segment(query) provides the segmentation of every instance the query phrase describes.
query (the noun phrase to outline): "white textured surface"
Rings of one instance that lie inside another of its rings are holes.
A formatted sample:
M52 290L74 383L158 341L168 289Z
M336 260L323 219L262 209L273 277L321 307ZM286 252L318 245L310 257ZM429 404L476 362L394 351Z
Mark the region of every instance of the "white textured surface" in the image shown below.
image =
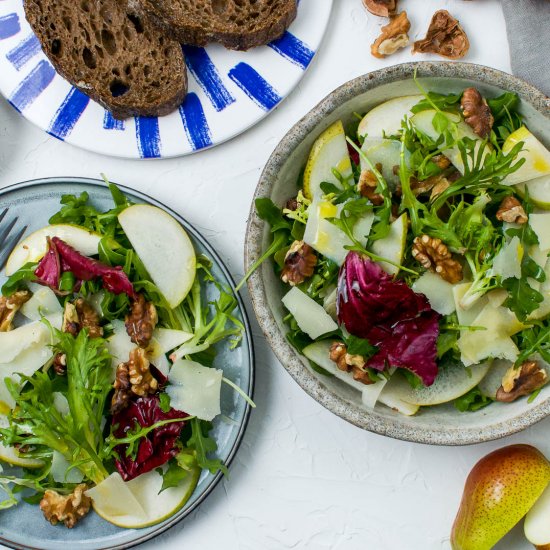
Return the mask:
M395 441L365 432L332 415L307 396L277 363L253 321L257 355L256 409L228 479L222 482L196 513L144 548L219 550L270 550L308 548L315 549L432 550L449 548L449 534L467 473L479 458L501 445L520 442L531 443L550 454L546 435L550 420L516 436L497 442L462 448L439 448ZM404 51L383 62L370 57L369 49L382 20L366 15L360 0L338 0L335 4L332 27L314 63L301 84L276 112L244 135L215 149L187 158L153 162L115 160L88 153L52 139L21 118L0 99L0 186L36 177L72 175L94 177L104 171L112 180L137 188L172 206L209 237L237 279L242 273L242 248L249 202L261 170L273 148L290 126L331 90L352 77L386 65L422 58ZM460 19L471 38L471 50L466 60L509 71L510 67L503 17L497 0L466 2L462 0L401 0L412 21L412 37L422 37L433 11L443 6ZM530 548L517 529L499 548L515 549Z

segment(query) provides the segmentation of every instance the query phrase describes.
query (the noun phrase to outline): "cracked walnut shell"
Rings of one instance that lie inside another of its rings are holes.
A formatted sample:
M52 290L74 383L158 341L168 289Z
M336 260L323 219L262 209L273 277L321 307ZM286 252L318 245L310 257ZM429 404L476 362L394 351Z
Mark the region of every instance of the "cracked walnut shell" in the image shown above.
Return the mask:
M466 33L455 18L447 10L439 10L433 15L425 38L414 43L412 53L434 53L452 59L458 59L464 57L469 49L469 42Z
M347 348L345 344L341 342L333 342L329 351L329 357L331 361L335 362L338 368L339 369L345 372L352 372L353 379L367 385L374 383L364 368L366 363L364 359L361 355L352 355L347 353Z
M490 133L494 122L494 118L486 100L481 95L476 88L470 87L464 90L461 100L461 107L466 122L473 130L477 135L483 138L487 137Z
M115 414L127 407L133 394L140 397L149 394L154 394L158 388L158 382L151 373L149 361L143 348L135 348L130 352L128 361L118 365L113 386L115 390L111 402L111 413Z
M143 294L138 294L137 298L132 303L131 309L125 319L125 325L127 332L131 339L131 341L140 347L146 348L149 344L158 321L158 317L155 305L151 302L147 302Z
M521 203L513 196L506 196L500 204L496 214L496 218L501 221L510 223L523 224L527 223L528 217Z
M46 490L40 504L40 508L46 518L53 526L62 521L67 528L71 528L83 517L89 512L91 505L91 498L83 494L87 489L86 484L79 484L70 495L61 495L55 491L51 490Z
M317 257L312 247L307 244L303 241L294 241L285 256L284 265L281 275L282 281L293 286L300 284L306 279L312 276L317 262Z
M25 290L26 291L18 291L10 296L0 296L0 332L7 332L13 329L12 322L18 310L29 300L31 296L30 292Z
M423 235L420 237L416 237L413 242L412 255L425 269L437 273L446 281L453 284L460 282L463 277L462 266L457 260L453 259L451 254L447 247L440 239L431 237L427 235Z
M516 368L512 366L506 373L503 378L501 387L497 390L496 400L502 402L512 402L522 396L528 395L545 385L548 381L548 376L545 370L539 366L536 361L526 361L520 367Z
M382 27L382 33L371 46L371 51L372 55L378 58L384 58L407 46L409 43L408 31L410 30L410 24L406 12L404 11L392 18L389 24Z

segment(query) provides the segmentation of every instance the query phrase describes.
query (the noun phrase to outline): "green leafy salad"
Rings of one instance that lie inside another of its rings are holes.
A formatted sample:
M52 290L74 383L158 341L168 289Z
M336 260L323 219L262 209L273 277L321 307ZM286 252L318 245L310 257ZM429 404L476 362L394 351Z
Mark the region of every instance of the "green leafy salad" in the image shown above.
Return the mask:
M507 403L524 396L531 401L548 381L550 351L550 152L523 123L518 95L508 92L496 97L483 97L475 87L447 95L426 91L417 80L419 94L391 99L344 123L338 119L316 139L298 179L296 192L282 208L267 198L256 199L257 215L271 225L272 243L251 271L272 256L274 268L287 289L282 300L287 312L288 339L320 375L335 377L359 390L365 408L385 405L405 415L414 415L423 407L452 402L459 411L475 411L496 401Z
M131 203L115 185L109 185L115 207L102 213L89 202L88 194L62 196L60 211L49 219L49 225L31 234L16 246L6 263L6 280L0 299L0 371L0 458L7 466L0 472L0 487L4 495L0 509L18 505L21 500L39 505L47 521L72 527L93 508L104 519L121 527L136 528L156 524L179 510L192 495L202 471L225 472L227 467L213 455L218 446L210 434L213 420L220 415L220 389L224 381L253 405L245 393L213 366L219 344L231 349L239 345L244 328L236 315L237 301L233 292L214 278L209 258L196 254L192 243L182 226L162 209L149 205Z

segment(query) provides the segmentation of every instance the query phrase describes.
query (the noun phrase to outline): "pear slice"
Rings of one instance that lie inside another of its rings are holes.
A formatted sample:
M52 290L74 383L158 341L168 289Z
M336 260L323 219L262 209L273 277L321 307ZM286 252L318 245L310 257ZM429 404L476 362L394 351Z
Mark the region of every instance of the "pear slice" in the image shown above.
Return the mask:
M525 159L525 161L519 169L506 177L501 183L505 185L512 185L530 181L550 174L550 151L524 126L523 126L508 136L502 147L503 153L507 153L518 143L523 142L523 149L516 158L516 162L521 159ZM530 189L530 183L528 183Z
M58 237L74 248L83 255L90 256L98 254L98 246L101 239L101 235L90 231L84 228L77 226L65 224L56 224L44 227L34 232L21 241L17 245L11 253L6 263L5 275L10 276L28 262L37 262L44 256L47 250L47 238Z
M371 251L380 256L392 262L390 263L383 261L380 262L381 267L389 274L394 275L398 273L399 269L395 264L401 264L403 258L406 242L408 227L408 218L407 213L403 213L400 217L395 220L391 225L389 234L382 239L374 241L371 247Z
M440 133L434 128L433 123L434 116L438 113L434 110L425 110L416 114L411 118L411 122L416 129L436 141L440 138ZM450 122L456 123L457 132L456 139L468 138L477 142L476 147L476 154L482 144L481 138L475 134L470 126L463 121L459 115L451 113L442 113L448 118ZM455 146L442 151L450 160L453 165L462 173L464 173L464 165L459 148ZM485 150L484 155L490 151L490 146L487 146Z
M516 525L542 495L550 480L550 464L544 455L532 446L526 445L511 445L492 452L480 460L472 469L466 481L460 507L453 525L451 536L451 546L453 550L489 550ZM549 517L545 516L546 526L550 525ZM539 508L545 509L544 502Z
M529 224L537 236L539 241L539 246L541 251L546 253L550 252L550 212L534 212L529 215Z
M166 299L170 307L174 308L181 303L188 293L195 279L196 265L196 258L192 242L183 227L170 215L160 208L150 205L139 204L128 207L118 215L118 219L124 231L155 284Z
M99 484L84 493L91 498L94 510L98 515L107 521L119 527L136 529L152 526L169 518L182 508L191 496L198 482L200 471L199 467L193 467L177 487L171 487L161 492L163 477L155 470L148 472L128 482L124 482L119 473L114 473Z
M32 321L38 321L44 316L56 313L59 313L63 311L58 299L53 290L46 286L42 286L34 283L30 283L29 288L33 293L32 297L20 308L20 313Z
M516 184L515 187L520 196L524 197L527 189L529 195L529 199L538 207L546 210L550 210L550 175L546 175L521 183Z
M303 190L304 196L310 199L319 199L323 194L320 184L323 182L328 182L340 186L338 179L333 175L333 169L337 170L344 178L350 177L352 173L351 163L347 147L346 136L342 122L339 120L334 123L321 134L314 143L311 149L304 173L304 179Z
M387 381L384 376L380 376L378 381L372 384L366 385L354 379L351 373L345 372L339 369L329 356L332 342L326 341L315 342L303 349L303 353L308 359L348 385L361 392L363 405L370 409L374 408Z
M391 189L395 189L399 185L400 181L399 174L394 172L394 167L400 165L401 157L401 144L399 140L382 139L378 138L376 139L368 138L363 142L362 149L373 166L380 165L382 176L389 185ZM361 170L370 170L370 165L361 157ZM405 163L409 166L410 152L405 148Z
M524 527L524 533L527 540L533 544L537 550L547 550L550 546L550 485L549 485L525 516Z
M490 362L486 362L474 366L468 370L459 363L450 363L440 370L433 384L427 387L412 388L405 378L398 373L393 375L385 391L386 395L390 394L403 401L418 406L432 406L452 401L468 392L480 382L489 370Z
M424 98L420 95L412 95L394 98L384 102L370 110L363 118L359 124L357 133L358 137L379 138L396 134L401 128L401 123L405 116L411 116L411 108Z
M512 362L501 359L497 359L493 361L489 370L485 377L479 382L478 387L482 394L494 400L496 398L496 394L502 383L503 378L506 373L513 364Z
M315 339L322 335L338 329L338 325L325 310L322 306L297 287L293 287L282 299L283 304L294 317L300 329L313 339Z

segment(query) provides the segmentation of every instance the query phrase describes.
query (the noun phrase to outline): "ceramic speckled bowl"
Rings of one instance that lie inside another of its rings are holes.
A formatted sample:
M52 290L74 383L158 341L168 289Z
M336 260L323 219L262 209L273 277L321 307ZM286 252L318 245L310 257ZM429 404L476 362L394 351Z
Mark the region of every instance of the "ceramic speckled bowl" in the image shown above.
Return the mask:
M249 288L258 321L279 360L303 389L323 406L351 423L370 431L404 440L441 445L459 445L476 443L502 437L526 428L550 414L550 385L545 387L534 402L528 405L526 398L510 404L496 403L475 413L460 413L450 404L423 409L415 417L406 417L382 405L377 405L374 410L367 410L362 406L360 393L335 378L327 378L313 371L306 360L285 339L284 312L281 300L284 291L282 285L275 275L270 261L265 263L249 280ZM262 174L254 198L269 197L277 204L282 204L297 193L296 182L300 171L305 164L312 144L322 131L339 118L345 124L352 122L353 112L365 112L385 100L418 92L413 79L414 70L429 90L445 93L462 90L468 86L475 85L484 95L495 96L506 90L518 93L521 98L521 110L531 131L550 146L550 99L528 84L508 74L489 68L472 64L441 62L422 62L399 65L373 72L357 78L336 89L294 126L283 139L272 154ZM245 243L245 262L247 271L269 244L269 228L256 214L252 204Z

